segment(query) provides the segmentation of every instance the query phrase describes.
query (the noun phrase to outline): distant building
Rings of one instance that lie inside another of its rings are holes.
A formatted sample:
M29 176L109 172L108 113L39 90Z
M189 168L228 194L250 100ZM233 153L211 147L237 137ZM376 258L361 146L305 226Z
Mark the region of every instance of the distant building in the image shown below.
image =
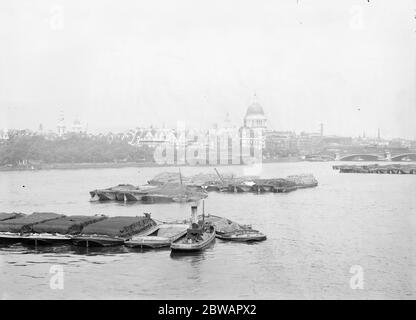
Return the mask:
M416 140L412 140L410 143L410 148L412 151L416 151Z
M79 119L75 119L73 122L70 132L79 134L86 133L87 131L86 127L84 127Z
M297 137L295 133L290 131L266 131L265 136L265 147L264 154L266 158L270 158L290 156L296 155L298 152L298 145Z
M57 132L60 137L64 135L66 131L66 127L65 122L64 115L63 111L61 111L59 117L57 127Z
M6 129L4 129L1 131L0 132L0 140L8 140L9 138L8 129L4 128Z

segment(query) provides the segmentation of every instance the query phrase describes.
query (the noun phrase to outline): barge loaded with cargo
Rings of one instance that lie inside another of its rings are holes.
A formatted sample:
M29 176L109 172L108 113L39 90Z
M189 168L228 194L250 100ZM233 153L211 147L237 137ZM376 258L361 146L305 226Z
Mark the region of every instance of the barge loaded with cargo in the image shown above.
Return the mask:
M187 224L171 223L163 223L155 226L151 228L144 232L132 237L124 242L125 246L132 248L156 248L169 247L171 243L177 240L183 236L187 233L188 226Z
M85 216L76 215L70 216L47 212L36 212L29 215L20 214L10 215L8 219L0 220L0 243L20 243L38 245L54 245L65 243L81 246L104 246L119 245L123 244L125 240L156 225L155 221L151 219L149 213L139 217L108 217L103 215ZM4 218L7 214L1 213L0 219Z
M250 192L255 193L273 192L274 193L285 193L304 188L309 188L317 186L318 182L312 174L291 175L285 178L271 178L267 179L250 176L244 176L240 177L228 174L222 176L216 169L216 174L199 174L189 177L184 177L179 173L165 172L157 175L145 185L139 186L134 186L130 184L120 184L114 187L90 191L91 201L139 201L147 203L174 202L194 202L206 198L209 192L215 191L217 192L240 193Z

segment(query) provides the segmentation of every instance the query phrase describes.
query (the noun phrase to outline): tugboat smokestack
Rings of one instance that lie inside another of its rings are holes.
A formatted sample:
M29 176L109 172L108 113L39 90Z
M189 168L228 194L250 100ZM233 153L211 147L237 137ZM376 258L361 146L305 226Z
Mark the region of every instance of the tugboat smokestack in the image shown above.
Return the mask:
M197 206L191 206L191 217L192 223L196 223L198 222L197 219Z

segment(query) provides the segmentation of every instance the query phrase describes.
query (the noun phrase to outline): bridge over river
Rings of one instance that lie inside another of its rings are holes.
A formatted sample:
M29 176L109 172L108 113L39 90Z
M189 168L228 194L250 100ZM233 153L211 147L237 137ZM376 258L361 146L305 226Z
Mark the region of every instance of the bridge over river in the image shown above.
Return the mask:
M416 153L393 154L393 155L389 153L379 154L368 154L362 153L364 154L354 154L340 155L336 155L336 160L343 161L395 161L393 162L400 161L416 161Z

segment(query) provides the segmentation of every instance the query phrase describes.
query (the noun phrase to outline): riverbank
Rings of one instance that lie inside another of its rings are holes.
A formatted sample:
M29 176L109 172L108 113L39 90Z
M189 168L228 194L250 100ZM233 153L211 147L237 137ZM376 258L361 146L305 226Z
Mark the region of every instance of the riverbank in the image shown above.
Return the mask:
M91 169L96 169L101 168L105 169L112 168L120 168L135 167L139 168L154 167L215 167L230 166L227 164L217 164L213 165L209 164L205 165L188 165L190 164L180 165L176 164L170 165L168 164L160 165L154 162L121 162L117 163L113 162L108 162L104 163L64 163L42 164L18 166L6 166L0 167L0 171L24 171L47 170ZM280 158L282 159L264 160L263 159L263 163L275 163L298 162L304 160L292 158ZM235 164L232 166L239 166L243 164Z
M0 167L0 171L24 171L47 170L83 169L111 168L115 168L138 167L148 167L159 166L155 163L151 162L131 162L113 163L110 162L106 163L62 163L46 164L36 165L14 166L6 166Z

